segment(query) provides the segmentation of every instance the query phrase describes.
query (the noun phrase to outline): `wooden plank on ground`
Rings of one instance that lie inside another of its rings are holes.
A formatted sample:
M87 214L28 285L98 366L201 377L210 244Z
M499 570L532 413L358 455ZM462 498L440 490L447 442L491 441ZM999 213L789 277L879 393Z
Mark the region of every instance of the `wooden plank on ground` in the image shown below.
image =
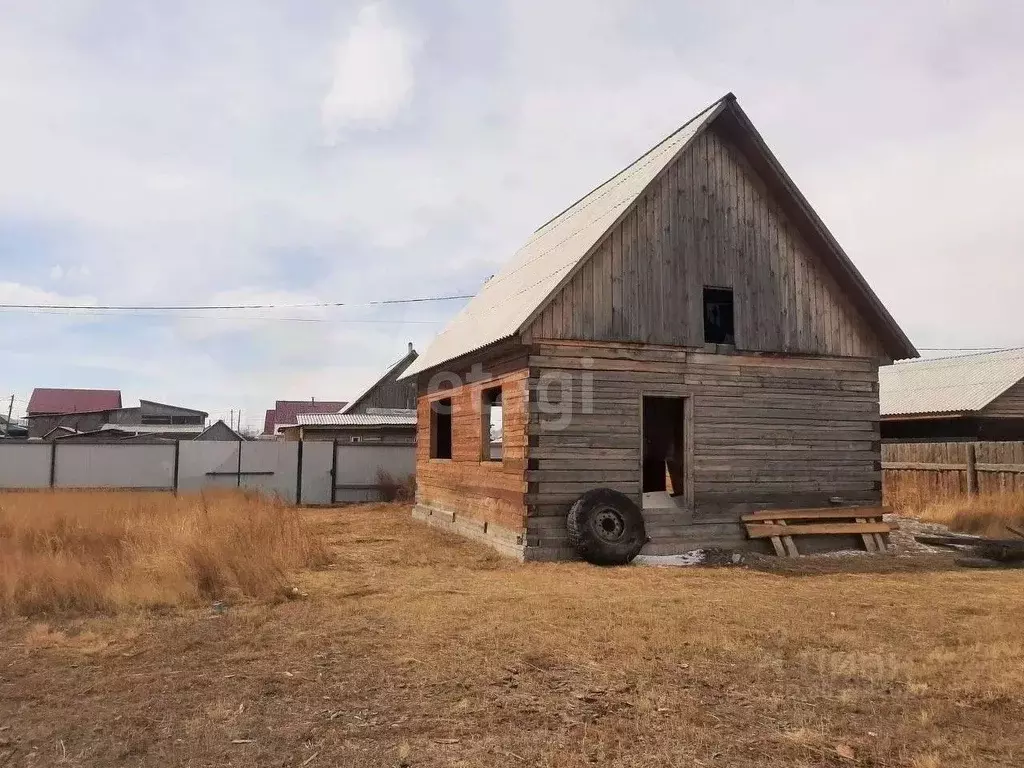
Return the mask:
M880 518L891 511L889 507L831 507L827 508L794 509L782 510L760 510L742 517L743 522L764 522L774 520L851 519L855 517L874 518Z
M746 529L749 538L766 538L774 536L819 535L860 534L867 533L888 533L892 530L890 524L882 523L823 523L787 526L775 524L768 524L746 523Z

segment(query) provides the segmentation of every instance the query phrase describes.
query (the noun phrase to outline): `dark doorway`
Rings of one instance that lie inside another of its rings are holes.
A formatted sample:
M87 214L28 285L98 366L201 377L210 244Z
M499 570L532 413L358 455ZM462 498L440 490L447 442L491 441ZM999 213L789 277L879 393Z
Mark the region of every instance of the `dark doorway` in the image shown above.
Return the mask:
M673 496L682 496L685 492L685 465L686 459L685 436L685 397L644 396L642 403L642 492L666 491Z

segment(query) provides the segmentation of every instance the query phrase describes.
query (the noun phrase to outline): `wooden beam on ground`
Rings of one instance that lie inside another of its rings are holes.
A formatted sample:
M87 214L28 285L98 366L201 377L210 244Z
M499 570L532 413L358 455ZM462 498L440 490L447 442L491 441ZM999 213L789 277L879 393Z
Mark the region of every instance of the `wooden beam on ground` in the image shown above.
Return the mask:
M783 510L762 510L742 516L742 522L763 522L775 520L826 520L830 519L847 520L859 517L870 519L879 518L892 511L887 507L831 507L829 508L795 509Z
M788 526L776 524L768 524L746 523L747 534L749 538L766 538L776 536L817 535L824 535L889 533L892 529L888 523L855 523L824 523Z

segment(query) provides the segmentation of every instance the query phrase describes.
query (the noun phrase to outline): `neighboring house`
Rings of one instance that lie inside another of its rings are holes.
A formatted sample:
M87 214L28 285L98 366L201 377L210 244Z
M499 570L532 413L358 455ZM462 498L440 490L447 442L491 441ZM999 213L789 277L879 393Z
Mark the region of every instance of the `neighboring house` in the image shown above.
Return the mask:
M416 382L410 379L398 380L419 355L410 342L406 354L390 366L381 377L338 413L297 413L295 426L278 428L286 440L337 440L351 443L366 442L415 444L416 422Z
M377 443L413 445L416 441L416 409L367 408L364 413L314 414L298 414L298 425L281 429L285 440L335 440L348 443Z
M106 424L95 430L80 432L71 431L64 427L58 427L46 438L65 442L101 442L118 443L122 442L145 443L160 443L184 440L195 441L243 441L247 439L220 420L209 427L202 425L140 425Z
M36 388L31 395L27 411L30 438L41 438L58 426L77 431L89 431L98 429L110 421L112 415L122 407L120 390L66 389Z
M123 408L111 416L110 423L118 425L165 426L185 426L198 427L200 432L204 427L209 414L203 411L146 400L140 400L140 406L136 408Z
M411 409L415 411L417 396L415 379L399 380L408 367L417 359L418 355L410 341L406 354L388 368L382 377L375 382L340 412L345 414L366 413L370 409Z
M598 487L614 489L641 508L651 540L644 552L668 553L708 546L749 547L739 516L754 509L880 503L878 365L918 353L777 161L731 93L535 232L513 260L489 281L406 372L418 380L417 518L479 539L522 559L573 558L566 531L566 512L581 495ZM493 457L494 410L502 412L501 457Z
M306 401L277 400L274 409L266 411L263 435L272 437L278 435L281 427L296 426L298 413L317 413L322 414L337 413L347 406L347 401L317 401L313 399Z
M233 429L222 420L219 420L207 428L200 434L193 439L200 441L244 441L248 439L241 434Z
M951 357L898 362L880 369L881 436L886 442L979 440L990 441L1024 440L1024 348Z
M113 390L36 389L30 399L28 415L30 437L87 440L102 435L103 440L115 440L121 437L151 436L172 439L190 439L203 431L208 414L203 411L141 399L138 407L122 407L121 392Z

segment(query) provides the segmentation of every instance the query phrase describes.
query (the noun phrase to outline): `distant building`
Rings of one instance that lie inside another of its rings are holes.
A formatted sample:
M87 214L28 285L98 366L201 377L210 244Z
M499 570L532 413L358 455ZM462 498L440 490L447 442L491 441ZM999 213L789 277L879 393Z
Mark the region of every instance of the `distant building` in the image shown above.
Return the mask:
M277 400L274 409L266 410L263 435L271 437L278 436L280 428L296 425L298 413L314 413L323 414L338 413L349 404L345 401L319 401L312 399L307 401Z
M36 388L30 400L27 414L29 437L33 438L86 440L95 439L102 433L102 439L114 440L129 437L151 436L172 439L190 439L205 431L208 412L141 399L138 407L123 408L120 390L48 389Z
M412 409L384 409L370 408L364 413L314 414L299 414L297 425L282 428L282 434L286 440L317 440L356 443L365 442L414 445L416 440L416 411Z
M916 441L1005 441L1024 440L1024 347L995 352L899 362L879 369L881 436L887 442Z
M27 411L29 438L42 438L59 426L76 432L96 430L109 422L113 414L122 408L121 394L119 390L67 389L36 388L31 395Z
M416 414L415 407L417 394L415 380L397 381L419 355L410 343L404 356L388 367L384 374L339 413L298 413L295 425L278 428L286 440L336 440L353 443L364 442L415 444Z

